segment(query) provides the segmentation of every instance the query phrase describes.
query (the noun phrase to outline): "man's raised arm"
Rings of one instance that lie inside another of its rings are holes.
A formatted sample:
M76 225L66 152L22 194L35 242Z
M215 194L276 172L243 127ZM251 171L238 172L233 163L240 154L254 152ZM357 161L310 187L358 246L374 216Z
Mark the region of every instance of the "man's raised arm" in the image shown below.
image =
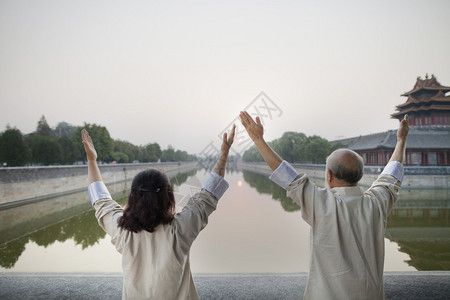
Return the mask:
M401 120L398 131L397 132L397 141L393 154L390 159L390 162L395 161L399 161L397 162L403 163L405 157L406 143L407 137L409 130L409 126L408 122L409 120L408 115L405 115L403 119Z
M242 123L250 137L253 141L255 145L258 149L266 163L272 170L276 170L282 162L282 158L267 144L263 137L264 129L259 118L260 117L256 117L256 123L252 118L246 111L242 111L244 112L240 112L240 118Z

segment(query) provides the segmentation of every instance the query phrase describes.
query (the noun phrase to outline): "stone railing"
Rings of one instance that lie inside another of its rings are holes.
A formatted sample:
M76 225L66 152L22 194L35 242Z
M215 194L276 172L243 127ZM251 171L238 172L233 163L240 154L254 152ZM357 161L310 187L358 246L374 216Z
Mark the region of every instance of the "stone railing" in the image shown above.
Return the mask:
M87 165L77 165L73 166L26 167L24 168L18 167L0 168L0 205L13 202L28 202L43 198L53 197L85 190L88 184L87 169ZM162 169L170 177L174 176L179 173L186 172L197 168L197 162L175 162L173 163L151 163L129 164L103 164L99 165L103 180L107 184L116 183L131 180L139 172L147 168L153 168Z
M450 186L450 167L442 166L423 167L419 166L405 166L405 175L402 184L402 188L414 189L418 188L433 189L448 189ZM325 173L325 164L302 164L294 163L293 166L300 172L307 173L312 178L319 181L324 181ZM365 186L370 186L372 183L383 170L384 166L364 166L364 175L360 182L360 185ZM245 170L253 171L261 174L270 175L272 172L266 164L262 162L257 162L247 163L241 162L240 167Z

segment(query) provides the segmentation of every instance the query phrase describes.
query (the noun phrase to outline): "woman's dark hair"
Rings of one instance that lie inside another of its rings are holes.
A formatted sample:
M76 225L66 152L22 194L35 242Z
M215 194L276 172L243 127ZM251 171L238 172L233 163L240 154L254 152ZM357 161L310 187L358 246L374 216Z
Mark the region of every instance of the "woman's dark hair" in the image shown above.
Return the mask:
M154 169L148 169L137 174L133 180L130 193L128 197L128 201L123 213L123 216L118 219L118 226L129 231L138 232L142 230L153 232L158 225L163 224L168 224L173 220L175 211L175 201L172 187L166 175L161 171Z

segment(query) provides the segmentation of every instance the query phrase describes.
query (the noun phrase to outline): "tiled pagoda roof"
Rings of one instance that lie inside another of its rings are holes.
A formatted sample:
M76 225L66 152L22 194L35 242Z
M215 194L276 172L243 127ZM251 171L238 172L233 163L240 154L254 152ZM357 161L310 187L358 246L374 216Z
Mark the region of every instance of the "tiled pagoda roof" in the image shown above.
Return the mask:
M439 83L434 75L431 75L431 79L430 77L429 79L427 74L425 79L420 79L422 78L418 77L415 85L414 85L413 89L401 95L404 96L408 96L417 92L420 90L432 90L437 91L441 90L445 93L449 91L450 91L450 87L446 86L443 86Z
M395 107L398 109L412 105L419 104L424 104L432 102L444 102L442 103L448 102L450 105L450 96L445 96L445 94L440 91L439 92L439 93L431 98L419 100L410 95L405 103L400 104Z
M395 117L402 116L409 113L414 112L434 111L449 111L450 113L450 105L429 105L431 106L427 106L413 107L407 108L395 113L391 114L391 117Z
M446 96L446 92L450 91L450 87L442 86L432 74L430 79L427 74L424 80L418 77L414 88L410 91L401 95L404 96L408 96L407 101L396 106L396 111L390 117L398 119L403 117L407 113L411 113L414 115L420 115L421 112L450 112L450 96ZM424 90L433 91L435 92L419 95L419 92Z
M447 126L439 129L410 128L408 136L407 145L407 150L418 149L425 149L429 150L436 149L450 149L450 127ZM389 130L389 131L340 140L331 141L332 145L340 143L345 147L354 151L373 150L387 149L392 150L394 149L396 142L396 136L397 130Z

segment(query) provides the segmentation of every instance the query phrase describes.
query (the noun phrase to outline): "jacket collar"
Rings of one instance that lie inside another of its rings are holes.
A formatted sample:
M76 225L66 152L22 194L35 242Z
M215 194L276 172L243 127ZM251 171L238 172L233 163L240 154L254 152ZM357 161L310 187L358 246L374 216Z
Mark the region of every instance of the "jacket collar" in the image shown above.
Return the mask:
M350 187L335 187L331 189L330 189L332 193L334 193L345 196L360 196L364 193L361 187L359 186L352 186Z

